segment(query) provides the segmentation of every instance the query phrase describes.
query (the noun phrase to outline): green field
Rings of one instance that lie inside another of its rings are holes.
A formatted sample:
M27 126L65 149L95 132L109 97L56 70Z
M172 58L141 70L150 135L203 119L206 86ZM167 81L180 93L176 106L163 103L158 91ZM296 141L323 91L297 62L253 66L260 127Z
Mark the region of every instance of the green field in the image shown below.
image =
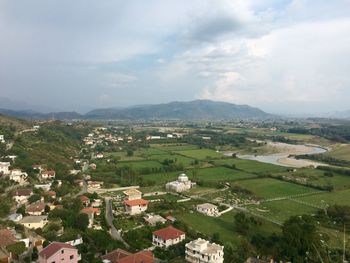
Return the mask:
M135 161L131 162L131 161L129 162L119 162L116 166L116 167L122 167L127 166L132 168L136 170L140 170L144 168L151 168L149 169L156 168L161 168L162 166L162 164L156 161Z
M335 204L344 205L349 205L350 203L350 188L346 190L324 193L317 195L307 196L299 198L298 199L303 201L306 202L317 205L322 206L325 204L331 205Z
M153 143L152 147L160 149L166 151L170 152L173 151L179 151L194 150L199 148L198 146L189 144L154 144Z
M160 162L162 162L167 159L169 160L173 160L175 163L179 164L183 164L185 167L193 165L194 159L189 158L181 155L175 154L170 154L164 153L166 154L159 155L155 155L151 157L151 158Z
M301 194L315 192L316 190L311 188L279 180L275 179L267 178L257 179L247 180L235 182L235 184L241 187L249 190L259 197L264 198L273 198Z
M167 173L159 173L143 175L143 177L146 181L147 180L155 181L157 185L162 185L160 186L164 187L165 183L176 180L181 172L171 172Z
M276 220L282 223L290 217L295 215L312 214L316 213L317 209L312 207L295 202L291 200L278 200L280 201L265 202L258 205L250 205L246 207L253 212L274 220Z
M206 160L223 158L224 157L222 153L214 151L215 150L205 149L196 149L194 150L188 150L174 151L177 153L181 155L186 156L190 158L201 160Z
M197 180L210 181L232 181L242 179L246 179L254 177L256 177L256 175L247 173L242 171L234 170L229 168L223 167L213 167L211 168L205 168L196 170L197 174L196 173L196 178ZM192 172L188 172L189 178L191 179L194 177Z
M334 158L343 160L350 161L350 145L348 144L339 144L335 145L331 145L332 149L330 152L324 154L330 156Z

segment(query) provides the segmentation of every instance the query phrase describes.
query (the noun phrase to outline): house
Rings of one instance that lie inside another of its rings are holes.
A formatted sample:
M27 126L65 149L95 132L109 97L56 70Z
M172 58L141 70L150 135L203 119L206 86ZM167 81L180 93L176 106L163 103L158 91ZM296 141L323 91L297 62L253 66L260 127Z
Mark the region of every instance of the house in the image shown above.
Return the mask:
M162 217L159 215L148 214L142 218L151 226L155 226L158 224L156 223L164 224L167 220Z
M28 228L33 229L42 228L48 223L47 216L27 216L18 222L21 224L25 227Z
M36 189L43 189L45 191L49 191L51 187L52 183L50 181L49 183L43 184L35 184L34 187Z
M93 226L94 220L95 215L100 215L100 209L98 208L88 207L81 209L81 213L84 213L88 215L89 223L88 227L91 228Z
M38 216L42 215L45 211L45 206L47 205L43 202L39 202L31 204L26 208L26 213L30 214L28 215Z
M5 143L5 140L4 135L0 135L0 143Z
M202 213L208 216L211 216L216 217L220 215L219 211L217 206L209 203L203 203L205 204L201 204L197 205L197 211L200 213Z
M90 204L90 200L87 196L81 195L83 196L79 196L79 198L84 206L89 206Z
M88 181L87 184L88 184L88 188L93 189L100 189L102 187L103 183L102 181Z
M121 249L117 249L115 250L110 252L102 257L102 261L105 263L154 263L155 261L153 254L151 251L141 251L133 254L127 251Z
M195 184L190 181L186 175L186 174L183 173L182 175L181 173L176 181L168 182L165 187L169 191L178 192L182 192L191 189Z
M57 194L56 193L55 191L48 191L48 193L47 193L50 198L55 199L56 199Z
M23 217L22 214L18 213L13 213L12 215L11 213L8 217L8 220L15 222L16 222L20 221Z
M133 188L134 189L129 189L123 192L125 196L124 200L132 200L141 199L142 197L142 192L138 190Z
M11 164L9 163L11 162L0 162L0 174L7 175L11 174L10 173L10 172L9 168Z
M153 232L153 234L152 243L157 246L159 247L163 247L167 248L170 246L177 244L181 242L185 239L185 232L182 231L173 227L174 226L169 226L167 227Z
M93 170L96 170L97 166L96 164L92 163L88 166Z
M13 162L15 162L15 160L17 157L17 155L6 155L5 158L8 159L9 159Z
M6 248L6 246L13 244L17 242L17 239L14 234L10 229L0 229L0 248Z
M98 207L102 206L102 200L100 199L94 199L92 203L91 204L92 207Z
M58 242L54 242L50 244L45 248L39 252L39 263L56 263L60 262L71 263L77 263L80 259L81 261L81 256L82 255L78 254L78 250L73 246L69 244Z
M30 189L17 189L13 194L13 199L19 204L24 204L28 202L28 198L32 195L33 195L33 191Z
M209 241L199 238L190 242L185 245L185 257L186 261L194 263L223 263L224 259L224 253L223 251L224 247L214 243L210 243Z
M174 223L176 220L177 219L173 216L169 215L166 217L166 220L172 223Z
M149 201L142 199L135 199L133 200L126 200L124 201L126 212L127 213L131 215L134 215L139 214L147 210Z
M28 175L26 172L22 172L22 170L18 169L14 169L10 171L9 179L18 183L21 185L25 183L27 179Z
M41 173L41 178L44 180L50 179L54 179L55 177L55 171L53 170L47 170L42 172Z
M82 170L73 169L69 171L69 174L72 175L76 175L80 173L81 171Z
M105 156L101 153L96 153L95 158L100 159L101 159Z

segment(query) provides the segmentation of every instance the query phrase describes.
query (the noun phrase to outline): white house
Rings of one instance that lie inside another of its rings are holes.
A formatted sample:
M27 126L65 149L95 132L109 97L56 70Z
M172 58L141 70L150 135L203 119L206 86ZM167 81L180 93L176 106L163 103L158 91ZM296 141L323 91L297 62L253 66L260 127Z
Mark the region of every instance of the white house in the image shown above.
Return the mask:
M133 188L134 189L129 189L123 192L125 196L124 200L132 200L141 199L142 197L142 192L138 190Z
M168 227L154 231L153 234L152 241L155 246L168 248L170 246L177 244L181 242L185 239L185 232L182 231L171 226L168 226Z
M53 170L48 170L41 172L41 178L44 180L50 179L54 179L56 174L55 175L55 171Z
M10 172L9 168L11 164L9 163L11 162L0 162L0 173L1 173L5 175L11 174L10 173Z
M192 188L195 184L190 181L186 175L187 174L181 174L180 175L176 181L168 182L165 186L168 191L181 192L186 191Z
M33 229L42 228L48 223L47 216L27 216L18 222L21 224L25 227L28 228Z
M203 203L205 204L201 204L197 205L197 211L200 213L202 213L209 216L213 216L214 217L219 216L219 211L217 206L209 203Z
M28 202L28 198L32 195L33 195L33 191L30 189L17 189L13 194L13 199L19 204L24 204Z
M142 199L136 199L132 200L125 200L124 202L126 213L133 215L139 214L146 211L147 210L149 201Z
M5 140L4 135L0 135L0 141L1 143L5 143Z
M18 213L14 213L8 216L8 220L15 222L17 222L21 220L23 218L22 214Z
M224 259L224 253L223 251L224 247L214 243L210 243L209 241L199 238L190 242L185 245L185 257L186 261L194 263L223 263Z
M14 169L10 171L9 179L18 183L21 185L25 183L27 179L28 175L26 172L22 172L22 170L18 169Z

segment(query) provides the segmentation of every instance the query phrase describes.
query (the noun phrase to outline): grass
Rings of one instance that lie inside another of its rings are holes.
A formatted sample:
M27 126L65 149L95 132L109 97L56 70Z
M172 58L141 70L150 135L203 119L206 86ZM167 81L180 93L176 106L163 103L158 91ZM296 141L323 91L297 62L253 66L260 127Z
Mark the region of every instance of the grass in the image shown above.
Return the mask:
M311 188L275 179L267 178L261 179L256 179L241 181L236 182L235 184L252 192L257 196L263 198L273 198L287 196L314 192L315 190Z
M121 161L135 161L142 160L145 158L141 158L143 157L132 155L134 156L128 156L126 152L104 152L104 156L107 158L119 157Z
M224 167L214 167L210 168L205 168L196 170L197 172L196 178L197 180L210 181L232 181L241 179L245 179L249 178L256 177L256 175L247 173L240 171ZM190 179L193 179L194 175L189 172L188 174Z
M165 183L176 180L178 177L180 173L181 172L171 172L167 173L159 173L144 175L143 176L144 179L147 180L155 181L157 185L162 185L163 188L165 184Z
M182 143L184 144L178 143L174 143L176 144L153 144L152 147L160 149L166 151L170 152L171 151L176 151L193 150L198 149L198 146L189 144Z
M149 196L145 196L142 198L149 200L155 200L160 199L164 201L174 202L175 201L182 199L182 198L176 195L171 194L167 193L168 194L160 195Z
M188 150L174 151L177 153L184 156L195 159L200 160L218 159L224 157L223 154L210 149L196 149L194 150Z
M337 145L332 145L332 150L329 152L324 154L330 156L334 158L343 160L350 161L350 145L348 144L335 144Z
M151 157L151 158L160 162L162 162L167 159L175 161L175 163L182 164L186 167L193 165L194 159L186 157L181 155L175 154L163 154L161 155L155 155Z
M119 162L116 166L118 167L129 166L136 170L140 170L144 168L151 168L149 169L156 168L161 168L162 166L162 164L156 161L150 161L146 160L148 161L143 161L123 162Z
M306 202L317 205L322 206L325 204L332 205L336 204L341 205L349 205L350 195L350 188L346 190L331 192L329 192L317 195L307 196L299 198L298 199L303 201Z

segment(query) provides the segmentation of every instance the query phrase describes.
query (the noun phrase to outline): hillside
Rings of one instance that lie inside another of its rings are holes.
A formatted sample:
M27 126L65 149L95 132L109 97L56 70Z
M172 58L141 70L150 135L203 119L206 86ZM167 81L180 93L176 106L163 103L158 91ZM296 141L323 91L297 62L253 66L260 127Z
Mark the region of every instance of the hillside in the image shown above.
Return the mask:
M123 108L116 108L98 109L88 112L84 117L91 119L129 119L133 120L142 119L167 119L190 120L220 120L243 119L248 119L257 118L264 119L272 117L274 116L256 108L254 108L247 105L239 105L223 102L217 102L206 100L194 100L196 101L184 102L172 102L164 104L149 105L145 105Z

